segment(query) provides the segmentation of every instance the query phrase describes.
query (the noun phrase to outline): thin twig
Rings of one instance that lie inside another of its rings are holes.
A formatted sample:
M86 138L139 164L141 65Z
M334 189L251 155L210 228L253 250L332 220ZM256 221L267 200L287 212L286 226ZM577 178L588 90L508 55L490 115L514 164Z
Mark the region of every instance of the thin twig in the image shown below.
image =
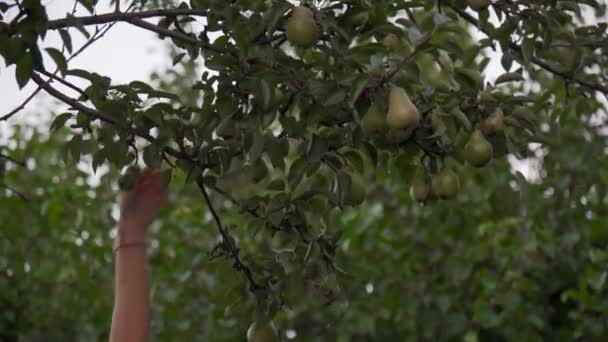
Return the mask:
M531 61L538 66L547 71L586 88L606 94L608 94L608 87L601 84L589 82L578 77L558 70L541 59L540 59L532 55ZM479 24L478 20L464 11L453 7L451 8L461 17L489 37L491 37L490 32ZM522 50L520 46L513 42L509 42L509 48L514 51L521 54Z
M37 70L42 74L43 74L48 77L49 77L49 81L53 80L58 82L71 89L77 92L85 98L83 99L88 99L88 96L84 91L73 84L57 76L56 75L45 70Z
M221 222L220 218L212 204L204 183L202 175L197 178L196 182L215 221L218 230L222 238L224 244L228 247L230 255L234 262L234 265L237 270L243 271L249 283L249 287L252 292L262 287L255 282L251 269L246 265L242 261L239 254L240 251L236 245L234 238L226 231Z
M5 184L3 184L2 187L8 190L16 195L22 200L29 203L30 199L22 193L11 187Z
M128 21L129 19L136 18L142 19L156 17L178 16L179 15L202 16L208 15L207 10L201 10L182 8L177 8L173 9L159 9L137 12L114 12L89 16L71 17L48 21L46 24L46 29L53 30L81 25L84 26L104 24L120 21ZM10 35L17 32L17 28L13 25L2 25L0 28L0 32L6 32Z
M133 25L147 30L191 44L208 50L214 52L222 54L229 53L231 52L225 48L221 48L204 41L179 32L169 30L148 22L136 17L132 17L122 21L128 22Z
M420 52L422 47L429 41L433 33L434 32L429 32L419 40L413 50L401 60L399 64L398 64L384 77L380 83L381 85L387 81L392 79L415 55Z
M42 89L43 88L39 87L33 91L21 104L11 111L0 118L0 121L5 121L9 119L20 111L25 108L25 107Z
M11 162L24 168L26 168L27 167L25 162L21 161L18 160L8 155L2 154L0 152L0 158L2 158L11 161Z

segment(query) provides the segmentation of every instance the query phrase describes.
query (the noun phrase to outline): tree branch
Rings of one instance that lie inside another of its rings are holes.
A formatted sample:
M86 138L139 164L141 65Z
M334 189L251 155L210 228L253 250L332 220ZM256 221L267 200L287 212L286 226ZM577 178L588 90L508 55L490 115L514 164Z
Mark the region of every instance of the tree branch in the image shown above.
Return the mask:
M231 258L233 259L235 269L243 271L249 283L250 290L254 291L262 287L255 282L251 269L246 265L242 261L239 254L240 250L236 244L234 239L225 229L222 224L219 216L213 206L207 191L205 187L202 175L201 175L195 180L215 221L218 230L222 238L222 242L227 248Z
M558 70L541 59L540 59L532 55L531 62L532 62L541 68L547 71L563 78L571 82L592 90L608 94L608 87L601 84L589 82L578 77ZM465 11L452 7L453 10L461 17L489 37L491 37L490 32L479 24L478 20ZM520 54L522 50L520 46L513 42L509 42L509 48L514 51Z
M2 158L7 160L11 162L24 168L26 168L26 166L25 162L17 160L17 159L11 157L11 156L4 154L0 153L0 158Z
M84 91L73 84L59 77L58 77L53 73L51 73L45 70L39 70L37 71L46 76L50 78L49 82L52 80L56 81L73 90L77 92L81 95L86 99L90 98L87 95Z
M27 196L13 188L5 184L1 185L0 186L0 187L5 189L13 193L19 197L19 198L25 202L29 202L30 200Z
M120 21L128 21L135 18L140 19L156 17L162 17L183 15L200 16L205 16L209 13L205 10L201 10L181 8L177 8L173 9L159 9L137 12L115 12L90 16L70 17L48 21L46 25L47 29L53 30L81 25L85 26L102 24ZM6 32L10 35L15 33L18 29L13 25L4 24L0 26L0 32Z
M94 25L119 22L126 22L147 30L182 41L186 42L217 53L228 53L229 51L223 48L217 47L211 44L179 32L172 31L154 24L144 21L143 18L160 17L167 17L181 15L205 16L208 14L206 10L184 9L160 9L138 12L115 12L97 15L66 18L49 21L45 27L51 30L82 25ZM6 32L10 35L15 33L17 29L11 25L1 25L0 32Z
M8 113L1 117L0 116L0 121L5 121L9 119L20 111L25 108L25 107L39 92L39 91L43 88L39 87L34 91L18 106Z
M163 28L159 26L145 21L137 17L133 17L125 20L124 21L144 29L166 36L209 50L218 53L230 53L230 51L226 49L218 47L199 39L189 36L185 34Z
M82 112L90 118L94 120L99 120L113 125L117 125L117 122L108 114L95 109L93 109L66 95L53 87L41 78L35 71L32 75L32 80L48 93L59 100ZM164 146L163 150L168 154L178 158L181 158L191 160L190 156L174 149L168 146ZM152 143L156 142L156 139L148 133L143 132L139 132L131 128L127 127L129 133L142 138Z

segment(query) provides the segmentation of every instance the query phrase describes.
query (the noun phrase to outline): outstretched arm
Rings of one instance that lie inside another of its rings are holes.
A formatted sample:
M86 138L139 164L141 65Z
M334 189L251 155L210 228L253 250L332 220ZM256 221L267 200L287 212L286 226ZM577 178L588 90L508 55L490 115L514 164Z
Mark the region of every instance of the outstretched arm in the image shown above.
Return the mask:
M143 342L149 340L150 315L149 294L149 285L146 256L146 234L147 228L167 201L167 194L161 187L161 172L147 169L143 173L132 190L125 192L121 195L121 209L118 231L115 244L116 261L115 266L115 293L110 342Z

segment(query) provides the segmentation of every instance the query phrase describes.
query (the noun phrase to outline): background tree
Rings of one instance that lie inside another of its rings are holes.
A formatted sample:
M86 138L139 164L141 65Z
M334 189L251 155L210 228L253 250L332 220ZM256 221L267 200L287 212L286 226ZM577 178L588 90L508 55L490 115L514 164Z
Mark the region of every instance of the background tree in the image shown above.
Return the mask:
M597 1L474 1L327 1L292 3L285 1L194 1L176 4L169 1L136 1L117 4L114 12L96 13L96 1L77 1L90 12L50 20L40 0L0 1L0 54L7 65L16 65L16 80L22 86L30 82L67 105L69 110L55 114L49 130L15 123L17 109L1 117L14 123L12 143L2 149L2 207L0 301L0 340L104 340L110 320L112 215L120 172L137 163L164 169L173 192L172 206L152 230L151 255L154 311L153 334L160 340L229 341L243 339L250 322L259 317L271 317L285 339L338 341L395 340L605 340L608 335L606 288L606 245L608 237L605 114L607 41L604 3ZM93 70L71 69L68 60L79 51L72 44L71 35L86 35L91 44L117 21L152 31L171 43L172 62L185 68L170 70L173 79L158 75L159 82L119 84ZM521 174L512 172L506 156L535 159L539 164L539 175L530 185ZM491 83L484 80L488 49L499 50L504 73ZM41 49L43 38L55 31L64 45ZM471 39L470 28L485 35L480 39ZM73 79L84 79L86 86L78 87ZM96 176L86 173L86 165L92 166Z

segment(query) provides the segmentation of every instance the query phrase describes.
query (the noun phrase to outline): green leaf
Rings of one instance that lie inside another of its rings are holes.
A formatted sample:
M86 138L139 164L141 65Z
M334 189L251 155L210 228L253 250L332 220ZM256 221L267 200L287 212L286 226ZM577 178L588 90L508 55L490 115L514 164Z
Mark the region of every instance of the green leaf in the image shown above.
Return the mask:
M70 141L68 141L67 146L71 156L74 163L76 163L80 160L80 156L82 152L82 136L80 135L74 135Z
M507 73L503 74L496 79L495 84L496 85L503 83L517 81L523 81L524 79L522 75L520 73L516 72L509 72L511 73Z
M68 31L64 29L59 29L60 36L65 47L70 54L72 53L72 44L71 37Z
M465 128L469 132L472 128L472 124L469 119L467 115L458 107L454 107L452 111L449 112L456 117Z
M143 159L145 164L149 167L154 169L158 169L161 166L162 160L161 152L160 147L154 144L151 144L144 148L143 155Z
M292 191L297 187L305 173L307 164L306 160L303 156L294 161L291 165L289 169L288 182L289 186Z
M528 63L530 62L534 54L535 43L535 39L533 38L525 38L523 41L521 48L522 54L522 56L525 62Z
M106 153L105 149L99 149L93 154L92 165L93 172L95 173L99 166L103 165L106 159Z
M262 101L262 108L265 110L269 109L271 104L272 104L272 100L274 92L269 83L266 79L262 79L259 84L260 84L260 93Z
M345 90L339 89L333 93L324 103L325 106L337 105L343 102L345 98L346 94Z
M366 74L361 74L356 80L351 90L350 97L350 106L353 106L367 85L369 81L369 76Z
M59 115L53 120L53 121L50 126L50 132L53 132L58 129L64 127L65 123L74 115L71 113L63 113Z
M84 7L92 14L94 13L95 9L94 10L94 5L92 0L77 0L78 2L79 3Z
M265 138L262 132L258 130L256 130L253 134L253 139L251 147L249 151L249 158L250 162L254 162L258 160L261 156L264 151L265 139Z
M17 64L16 69L16 80L20 89L22 89L29 81L33 73L34 61L32 55L26 52Z
M55 63L62 75L65 75L67 71L67 63L65 58L62 53L58 50L54 48L46 48L47 53L48 53Z
M180 53L176 55L175 55L172 60L172 65L174 66L180 62L186 54L187 53Z
M455 69L455 74L457 79L460 84L466 85L473 89L480 89L482 79L480 73L476 70L465 68L459 67Z

